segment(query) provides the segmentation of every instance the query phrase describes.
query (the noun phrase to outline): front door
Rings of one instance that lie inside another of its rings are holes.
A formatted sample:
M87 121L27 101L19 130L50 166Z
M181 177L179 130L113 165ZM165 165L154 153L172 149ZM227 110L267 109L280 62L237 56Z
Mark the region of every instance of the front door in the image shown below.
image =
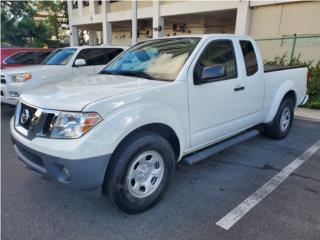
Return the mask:
M122 52L123 52L123 49L119 48L101 48L100 55L97 56L95 63L94 69L95 73L100 73L105 67L107 63L108 63L114 58Z
M214 40L208 43L197 60L191 66L188 73L189 105L191 144L191 148L197 148L214 142L235 132L246 125L240 120L247 114L243 111L245 104L241 101L245 92L242 88L243 84L242 80L239 76L238 70L240 65L237 62L233 40L225 40ZM225 71L224 76L214 79L210 79L198 85L195 84L195 78L201 78L202 69L215 65L223 66Z
M94 61L101 51L98 50L100 49L90 48L86 48L88 49L83 49L80 51L75 59L75 61L78 59L84 59L85 61L85 65L77 66L73 66L73 76L76 77L81 77L94 74L95 72L94 64L95 62Z

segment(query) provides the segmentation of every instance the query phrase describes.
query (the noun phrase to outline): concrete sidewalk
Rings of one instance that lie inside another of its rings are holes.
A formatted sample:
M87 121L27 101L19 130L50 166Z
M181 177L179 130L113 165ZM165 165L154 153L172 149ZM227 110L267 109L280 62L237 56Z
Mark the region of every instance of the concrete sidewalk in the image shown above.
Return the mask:
M320 122L320 110L311 109L299 107L299 108L296 109L295 113L295 117L303 119L308 120L319 122Z

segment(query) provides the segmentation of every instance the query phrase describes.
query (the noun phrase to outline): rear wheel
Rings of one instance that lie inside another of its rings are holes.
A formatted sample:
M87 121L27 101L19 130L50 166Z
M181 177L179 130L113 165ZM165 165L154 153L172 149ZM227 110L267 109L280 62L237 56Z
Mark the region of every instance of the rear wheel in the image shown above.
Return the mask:
M289 133L293 122L294 110L294 101L290 98L285 98L282 102L271 125L269 126L265 126L264 129L263 133L268 137L279 140L285 138Z
M158 202L168 186L173 175L175 166L175 156L172 147L166 139L158 134L149 132L150 133L142 133L133 135L120 146L112 158L106 177L104 187L104 192L108 194L112 202L122 210L128 213L139 213L148 209Z

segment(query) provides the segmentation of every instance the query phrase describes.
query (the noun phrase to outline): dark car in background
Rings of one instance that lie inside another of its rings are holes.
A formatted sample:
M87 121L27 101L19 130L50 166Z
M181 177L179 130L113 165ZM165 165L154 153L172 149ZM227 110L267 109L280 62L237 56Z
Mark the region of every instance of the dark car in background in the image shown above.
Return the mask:
M13 48L9 47L11 48L1 48L1 69L6 68L12 67L16 67L28 65L33 65L40 64L53 50L54 49L46 48Z

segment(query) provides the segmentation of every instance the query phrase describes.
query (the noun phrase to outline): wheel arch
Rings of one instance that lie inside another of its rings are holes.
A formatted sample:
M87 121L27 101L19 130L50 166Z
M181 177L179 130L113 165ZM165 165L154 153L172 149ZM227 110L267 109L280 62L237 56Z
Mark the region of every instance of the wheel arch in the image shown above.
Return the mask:
M281 101L280 104L284 99L289 98L291 98L294 102L294 106L296 106L297 102L297 95L295 91L293 90L289 90L284 96Z
M266 124L272 123L273 120L280 106L280 105L284 99L289 97L290 98L294 101L294 106L296 106L297 102L297 94L295 90L294 85L291 81L288 81L280 87L274 96L274 98L272 102L272 104L269 111L268 110L267 116L264 123L268 123Z
M172 147L175 155L176 161L179 159L181 152L180 141L177 134L176 133L171 127L163 123L149 123L151 124L146 124L135 129L129 133L119 142L112 155L111 154L111 159L113 158L112 157L124 143L125 145L127 141L135 135L145 132L153 132L158 134L165 138L170 144Z
M138 134L145 132L153 132L158 134L166 138L172 147L173 150L175 155L175 159L177 162L180 158L181 152L181 148L179 139L177 135L173 129L169 126L165 124L161 123L149 123L151 124L146 124L135 129L126 135L117 145L110 157L110 161L105 171L105 175L103 185L106 184L107 177L110 170L112 168L111 165L117 152L118 152L121 147L129 142L131 138Z

